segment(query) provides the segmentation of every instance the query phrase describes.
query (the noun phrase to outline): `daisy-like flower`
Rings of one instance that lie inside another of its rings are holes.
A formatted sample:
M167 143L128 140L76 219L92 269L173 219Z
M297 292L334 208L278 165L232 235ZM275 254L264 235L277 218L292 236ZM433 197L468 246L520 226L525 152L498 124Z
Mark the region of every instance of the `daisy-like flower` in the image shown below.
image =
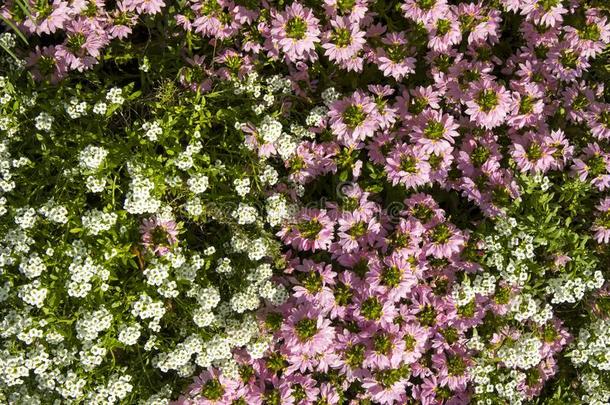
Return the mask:
M427 161L428 156L423 151L420 147L409 145L405 143L399 143L389 155L386 161L386 174L393 185L402 184L409 188L415 188L429 182L430 165Z
M427 255L431 255L438 258L448 258L455 254L460 252L464 246L466 240L463 234L452 224L444 221L428 231L427 236L428 241L423 248Z
M556 26L562 23L564 14L568 13L568 11L563 5L561 0L547 0L543 1L537 1L537 7L528 14L528 17L537 24L552 27Z
M349 97L335 101L331 106L329 113L329 121L332 131L343 145L350 147L356 146L360 142L373 135L379 126L377 107L372 99L361 91L356 91Z
M602 191L610 187L610 156L596 143L587 145L582 151L584 153L578 158L573 159L573 163L572 170L582 182L591 178L590 183L601 191Z
M293 309L286 319L281 328L281 333L282 337L286 343L286 348L290 353L299 355L303 354L310 355L320 353L324 350L332 343L335 332L334 327L331 326L331 321L327 319L316 309L307 304L302 305Z
M338 220L339 228L337 234L339 239L337 242L343 252L351 252L357 249L361 246L374 243L378 237L377 235L382 231L381 227L376 218L357 212L352 213L345 213L343 217Z
M296 215L293 224L288 225L278 232L277 236L281 238L284 243L292 245L294 249L305 251L325 250L329 248L333 238L334 230L334 222L326 215L326 210L309 209L304 209Z
M371 399L377 403L384 404L406 403L406 396L405 392L408 381L409 373L409 368L393 368L379 369L372 372L369 377L362 379L362 385Z
M56 57L63 60L72 69L83 71L90 68L97 63L97 58L100 56L101 50L109 41L105 32L98 29L98 27L88 23L87 20L74 20L66 25L67 38L63 44L57 46Z
M415 65L416 59L411 54L404 32L392 32L382 38L383 48L378 48L376 53L375 60L379 68L385 76L392 77L397 80L400 80L409 74L415 72Z
M511 103L511 97L509 92L502 86L493 81L485 80L479 80L472 84L466 96L466 104L467 108L466 112L474 123L488 129L491 129L500 125L504 122Z
M447 386L454 391L466 389L466 385L470 379L468 371L472 362L467 356L463 350L457 349L435 353L432 357L433 366L438 370L440 385Z
M553 75L561 80L566 82L577 81L589 67L590 64L585 56L571 46L567 41L563 41L552 48L547 54L548 67Z
M31 15L27 15L27 19L23 22L23 26L28 33L35 33L39 35L44 34L53 34L59 29L63 29L65 25L71 18L70 14L71 12L68 2L59 0L38 2L38 1L31 0L26 3Z
M315 51L315 44L320 42L319 20L314 15L311 9L305 8L299 2L294 2L281 13L276 13L272 21L272 26L270 32L273 40L286 55L291 62L314 60L318 57Z
M433 22L447 14L449 10L449 7L446 0L405 0L401 7L405 17L406 17L421 23L428 23Z
M176 222L172 220L164 219L157 217L151 217L153 218L144 219L140 227L141 239L141 243L145 248L149 249L157 255L162 256L170 252L171 247L175 245L178 241L177 237L178 233L178 228Z
M369 0L324 0L324 6L327 16L331 17L340 16L345 16L355 23L360 22L365 16L368 9L368 4Z
M595 102L591 106L587 115L586 116L587 124L589 127L593 136L594 136L599 140L610 138L610 105L605 103Z
M137 12L139 14L148 14L153 15L161 12L161 8L165 7L165 2L162 0L125 0L124 3L129 10Z
M213 368L206 370L196 377L194 383L190 385L187 392L189 397L183 397L173 405L190 405L199 404L204 405L227 404L232 402L239 387L239 382L230 379L221 374L218 370Z
M371 264L371 269L367 275L366 282L378 290L381 294L386 294L389 299L395 302L403 298L406 298L412 287L416 285L418 281L414 271L412 267L402 255L394 253L390 256L385 258L382 263L378 261Z
M324 33L322 46L325 50L325 55L332 61L348 61L358 54L358 52L362 50L365 43L365 32L361 30L358 24L353 22L347 17L338 17L330 21L332 29Z
M595 233L594 238L598 243L602 243L606 244L610 243L610 197L606 197L595 207L599 213L595 220L592 229Z
M518 129L528 126L534 125L541 120L544 107L543 93L538 85L534 83L523 83L525 84L514 86L518 88L513 93L512 101L509 110L514 112L507 119L508 124Z
M440 18L427 24L426 27L429 36L428 45L429 48L435 51L441 52L445 52L454 45L458 44L461 41L462 35L459 22L451 16L447 18Z
M610 42L610 24L607 17L599 15L598 9L587 9L585 12L585 21L581 30L571 26L564 26L563 29L566 34L566 40L570 42L574 48L578 50L586 57L593 58L604 50L605 45Z
M454 120L453 116L449 115L437 110L428 109L419 116L416 124L413 129L414 133L411 139L421 146L423 152L440 154L444 152L451 152L454 138L459 136L457 130L460 126Z
M431 336L430 331L423 327L418 325L413 321L401 326L401 330L403 334L402 338L405 344L404 348L403 361L407 364L411 364L419 360L422 356L426 349L426 345L429 338Z
M540 173L546 173L553 165L555 160L553 155L557 151L537 135L532 132L529 132L524 135L513 138L513 143L510 148L511 150L511 156L515 161L520 170L524 172L530 172L531 174Z

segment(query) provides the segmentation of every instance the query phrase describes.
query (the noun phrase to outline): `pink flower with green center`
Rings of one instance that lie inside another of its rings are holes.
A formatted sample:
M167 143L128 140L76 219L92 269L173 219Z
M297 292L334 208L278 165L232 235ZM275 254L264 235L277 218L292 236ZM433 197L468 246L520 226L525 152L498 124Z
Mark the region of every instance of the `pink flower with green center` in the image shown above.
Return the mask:
M275 13L270 31L272 40L286 55L287 59L292 62L317 59L317 55L315 52L315 44L320 42L319 20L314 15L311 9L303 7L300 3L294 2L281 13Z
M177 237L178 233L178 230L176 222L172 220L162 219L158 217L154 217L152 218L144 219L140 227L141 238L141 242L145 248L149 249L157 255L162 256L168 253L172 247L176 245L178 241Z
M483 79L475 82L471 85L466 97L466 114L468 114L472 122L487 129L492 129L502 124L505 120L512 100L509 92L502 86L492 81Z
M389 179L393 185L402 184L407 188L415 188L429 182L430 165L427 161L428 155L424 153L421 147L413 146L403 143L397 145L393 151L389 155L386 161L386 172Z
M373 135L379 127L379 118L376 104L373 99L361 91L356 91L349 97L338 100L333 103L329 112L329 123L333 133L337 136L339 142L348 147L358 145L358 143Z

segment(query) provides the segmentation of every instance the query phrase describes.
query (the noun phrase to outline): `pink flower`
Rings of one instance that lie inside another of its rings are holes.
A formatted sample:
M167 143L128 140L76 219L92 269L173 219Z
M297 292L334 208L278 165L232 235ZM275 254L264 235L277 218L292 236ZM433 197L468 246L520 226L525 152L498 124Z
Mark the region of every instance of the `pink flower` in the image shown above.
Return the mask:
M286 344L286 349L289 353L297 355L312 355L320 353L332 343L335 331L331 324L330 320L325 318L320 311L307 304L303 304L291 310L281 328L281 335Z
M459 136L457 130L460 126L454 120L453 116L447 114L443 114L442 111L427 109L419 116L413 129L415 134L410 138L421 146L423 152L440 154L452 150L452 146L454 142L454 138Z
M312 209L310 210L304 209L296 215L293 224L288 225L276 235L281 236L283 243L290 244L296 249L301 250L309 250L314 251L320 249L325 250L329 248L333 238L334 230L334 223L327 215L325 210L320 210Z
M140 227L141 238L141 242L145 248L152 250L156 255L161 256L167 254L178 241L177 237L178 231L176 221L164 219L157 217L152 218L144 219Z
M428 156L423 151L420 147L413 146L403 143L399 143L389 155L386 161L386 172L389 179L393 185L402 184L408 188L414 188L426 184L429 180L430 165L427 161Z
M427 232L427 242L423 248L427 255L431 255L438 258L448 258L460 252L464 246L466 240L461 231L460 231L453 225L447 222L442 222Z
M519 137L513 137L513 143L511 147L511 155L514 160L521 171L525 172L529 171L531 174L547 172L553 165L555 160L553 155L556 151L553 147L546 143L537 135L532 132L529 132L524 135Z
M597 217L594 221L594 225L591 229L595 232L594 239L599 243L607 244L610 243L610 197L605 197L599 204L595 206L599 213Z
M314 15L311 9L305 8L298 2L294 2L281 13L275 11L270 32L273 40L291 62L296 62L302 60L314 60L318 57L315 52L315 44L320 42L319 20Z
M348 61L355 56L358 52L362 50L366 41L364 37L365 33L361 31L357 23L353 23L347 16L340 18L336 18L330 21L332 29L324 34L324 42L322 46L325 50L325 54L332 61Z
M466 99L467 113L473 122L485 128L490 129L501 125L504 121L509 109L511 101L510 93L502 86L492 81L485 80L481 80L473 83L468 91Z
M331 106L329 113L329 123L333 132L341 143L346 146L356 146L358 142L372 136L379 125L379 119L376 106L372 99L361 91L356 91L349 97L334 102Z
M386 35L382 40L384 48L378 48L375 57L376 63L385 76L392 77L397 80L400 80L409 74L414 72L416 59L410 55L408 43L403 32L393 32Z

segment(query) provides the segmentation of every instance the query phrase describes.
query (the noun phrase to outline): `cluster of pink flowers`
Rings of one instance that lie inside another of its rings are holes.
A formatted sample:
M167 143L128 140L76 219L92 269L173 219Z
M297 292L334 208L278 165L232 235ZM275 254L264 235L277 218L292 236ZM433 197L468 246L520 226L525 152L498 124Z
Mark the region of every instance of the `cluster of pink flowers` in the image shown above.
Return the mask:
M483 324L485 316L505 316L511 297L519 293L507 285L491 296L478 294L466 305L458 305L449 293L460 273L480 271L480 265L468 258L477 256L476 243L470 243L468 234L454 226L431 196L423 193L414 194L405 201L405 209L393 218L368 194L355 185L338 204L332 203L322 210L303 210L292 225L280 233L285 242L293 247L284 280L294 287L291 299L279 308L268 307L261 315L268 329L275 334L274 345L265 359L253 360L243 353L238 354L243 370L241 381L229 380L212 372L204 373L177 403L184 404L278 403L285 404L341 403L348 392L354 402L367 399L382 404L408 403L413 400L422 404L464 404L470 401L470 369L477 351L467 345L473 329ZM538 394L544 382L557 372L555 357L569 341L570 336L557 318L542 327L532 325L542 339L539 379L521 384L519 389L528 397ZM490 341L498 346L507 340L518 341L520 330L513 328L495 331Z
M27 64L38 79L48 79L55 82L65 77L69 71L76 70L81 72L91 68L99 62L103 51L113 39L125 39L130 35L140 16L159 14L165 6L164 0L126 0L114 2L112 8L107 8L105 0L82 0L66 1L58 0L46 1L27 0L24 4L28 7L27 14L19 1L7 0L0 8L0 15L12 22L27 35L42 39L53 38L53 43L37 46L27 57Z
M604 84L588 82L587 71L592 61L610 42L610 22L598 9L580 10L574 1L566 9L561 2L501 1L504 11L476 3L450 5L444 0L405 0L400 9L408 23L401 30L382 23L379 15L368 8L371 2L325 0L323 13L294 2L282 9L247 10L228 1L213 9L196 8L192 28L214 41L247 33L240 51L232 49L242 62L234 73L237 77L252 69L257 58L285 61L295 90L302 95L321 92L314 64L330 61L338 70L360 72L374 66L385 78L382 84L368 84L317 106L323 117L307 129L321 137L300 142L296 157L285 162L291 182L307 185L346 169L355 185L339 200L318 209L303 209L277 234L288 248L288 266L282 279L292 290L291 299L280 308L267 308L260 314L275 340L264 359L250 359L246 353L237 353L243 371L241 380L228 380L211 372L204 373L178 401L182 404L234 403L265 404L361 403L362 399L378 403L467 404L473 395L471 371L481 350L468 345L475 328L485 325L485 319L503 318L521 287L501 282L492 295L477 294L467 304L458 304L451 293L463 275L480 273L482 252L468 231L456 227L428 190L454 191L478 207L487 218L496 218L521 197L519 177L563 175L580 180L598 194L608 190L610 162L606 146L610 133L610 107L604 100ZM525 399L538 395L545 383L557 373L557 356L572 339L560 318L554 316L542 325L526 320L527 329L542 342L538 360L516 389ZM368 164L390 185L407 191L403 210L398 214L387 211L387 202L357 185L369 182ZM523 42L505 56L495 50L501 40L504 18L521 15L518 27ZM485 350L518 344L525 330L508 325L490 332ZM606 197L596 206L599 214L591 230L600 244L610 242L610 203ZM587 137L570 136L565 129L579 127L590 131ZM563 23L565 18L575 15L582 17L578 27ZM425 70L424 80L418 74L418 62Z

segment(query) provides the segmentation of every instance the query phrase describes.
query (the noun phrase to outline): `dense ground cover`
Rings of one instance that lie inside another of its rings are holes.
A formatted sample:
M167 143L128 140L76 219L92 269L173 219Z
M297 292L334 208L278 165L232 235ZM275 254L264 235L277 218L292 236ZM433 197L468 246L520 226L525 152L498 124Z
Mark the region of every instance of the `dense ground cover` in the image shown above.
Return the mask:
M510 0L471 2L447 0L330 0L318 1L190 0L11 0L0 6L2 21L0 79L0 401L15 404L467 404L604 404L610 402L610 250L610 91L610 9L604 1Z

